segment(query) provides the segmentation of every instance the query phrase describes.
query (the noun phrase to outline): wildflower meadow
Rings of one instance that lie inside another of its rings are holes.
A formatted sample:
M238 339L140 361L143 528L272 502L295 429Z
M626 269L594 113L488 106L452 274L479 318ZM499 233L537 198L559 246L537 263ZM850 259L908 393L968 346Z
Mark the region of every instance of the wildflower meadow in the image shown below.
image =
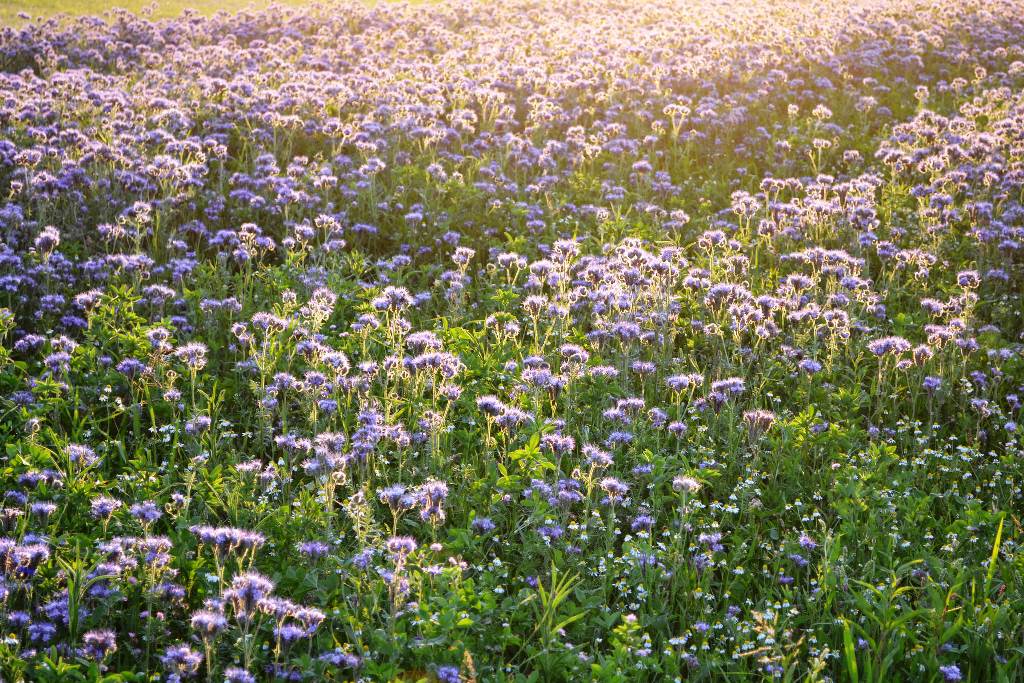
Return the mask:
M1024 7L1019 0L447 0L422 4L334 2L215 13L25 17L0 30L0 682L440 681L848 681L854 683L1024 681Z

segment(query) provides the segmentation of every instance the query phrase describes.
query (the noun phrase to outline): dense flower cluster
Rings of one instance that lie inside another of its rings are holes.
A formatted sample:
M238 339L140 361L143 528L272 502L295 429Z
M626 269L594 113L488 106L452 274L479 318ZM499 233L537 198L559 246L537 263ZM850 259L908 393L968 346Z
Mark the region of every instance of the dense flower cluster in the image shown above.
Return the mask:
M39 21L0 32L0 590L0 680L68 680L139 671L164 680L697 680L736 677L824 680L1010 680L1024 664L1020 509L1024 471L1019 425L1024 404L1024 14L1015 0L460 2L424 6L354 4L151 21L130 15Z

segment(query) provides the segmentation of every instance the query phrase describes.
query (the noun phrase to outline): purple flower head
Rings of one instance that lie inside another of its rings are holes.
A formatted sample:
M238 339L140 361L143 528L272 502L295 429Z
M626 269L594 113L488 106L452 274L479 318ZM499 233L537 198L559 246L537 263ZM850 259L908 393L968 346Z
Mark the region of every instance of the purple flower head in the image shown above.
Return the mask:
M612 477L605 477L598 482L601 489L605 491L610 501L614 503L624 497L629 492L629 486L620 480Z
M203 369L207 363L207 355L208 349L204 344L197 342L192 342L179 347L175 352L175 356L187 366L192 371L197 371Z
M65 450L68 460L74 465L80 468L89 467L96 464L100 459L93 450L93 449L87 446L79 444L69 444Z
M389 538L386 545L388 551L396 561L402 561L416 550L418 546L417 542L413 538L405 536L398 536Z
M244 669L239 667L229 667L224 670L224 683L256 683L257 679L255 676Z
M229 589L223 592L223 596L226 602L231 605L236 619L245 622L252 617L260 601L269 596L274 588L273 582L261 574L251 571L237 575L233 578Z
M472 527L475 532L481 535L487 534L494 530L496 526L490 518L486 517L476 517L471 524Z
M962 674L960 668L956 665L944 665L939 667L939 670L943 677L943 680L949 683L954 683L963 680Z
M461 679L461 674L459 666L440 666L435 670L435 674L439 683L459 683Z
M227 627L227 621L223 614L209 610L200 610L192 614L190 622L193 630L204 640L210 640Z
M297 548L302 555L312 560L318 560L327 556L331 550L328 544L318 541L306 541L298 544Z
M163 513L159 508L156 503L149 501L132 505L129 509L130 514L138 520L145 526L152 524L162 517Z
M882 338L873 340L868 343L868 348L870 352L876 356L898 356L911 350L912 344L904 338L896 336Z
M83 642L82 653L86 658L101 661L109 655L117 651L117 640L114 632L107 629L96 629L84 633L82 638Z
M60 243L61 238L60 233L54 226L46 226L34 240L34 246L39 251L47 254L55 249Z

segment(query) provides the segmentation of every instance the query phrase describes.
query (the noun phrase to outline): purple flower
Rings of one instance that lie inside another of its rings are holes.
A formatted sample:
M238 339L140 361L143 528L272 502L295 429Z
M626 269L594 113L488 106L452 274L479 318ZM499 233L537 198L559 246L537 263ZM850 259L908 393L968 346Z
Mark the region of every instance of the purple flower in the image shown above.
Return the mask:
M322 559L328 555L331 547L327 544L319 541L307 541L298 544L298 549L301 554L312 560Z
M405 536L399 536L389 538L386 545L388 551L396 561L402 561L416 550L418 546L417 542L413 538Z
M486 517L476 517L473 521L471 525L475 532L482 535L486 534L494 530L496 526L490 518Z
M939 667L939 670L943 677L943 680L949 683L955 683L962 680L962 674L960 668L956 665L944 665Z
M957 273L957 281L958 285L966 289L975 289L981 284L981 278L979 273L974 270L964 270Z
M82 638L83 642L82 654L87 658L99 661L112 654L117 650L116 634L112 631L107 629L95 629L84 633Z
M237 575L233 578L229 589L223 592L223 596L226 602L231 605L235 618L243 622L248 621L254 614L258 603L266 597L270 595L274 588L274 583L260 573L250 571Z
M191 677L197 673L202 660L202 656L194 651L186 645L175 645L167 648L165 652L160 659L166 671L170 674L185 678Z
M598 482L600 487L608 496L609 500L613 503L625 496L629 490L629 486L620 480L612 477L607 477L602 479Z
M79 444L69 444L65 450L68 460L74 465L81 467L88 467L94 465L99 461L99 457L95 453L92 448Z
M208 349L204 344L197 342L192 342L179 347L175 352L175 356L186 365L190 371L195 372L204 368L207 363L207 355Z
M129 509L130 514L138 520L145 526L150 525L162 517L163 513L158 507L156 503L149 501L132 505Z
M224 670L224 683L256 683L257 679L254 675L239 667L229 667Z
M193 629L205 640L209 640L222 631L227 627L227 621L223 614L209 610L200 610L192 614L190 622Z
M439 683L457 683L461 680L460 669L458 666L438 666L435 673Z
M674 490L685 493L692 494L699 492L702 486L698 480L692 477L682 475L674 478L672 482L672 486Z
M911 350L912 346L910 342L901 337L892 336L873 340L868 343L868 348L871 353L877 356L883 356L888 355L893 356L897 356Z
M34 245L37 250L44 253L52 252L60 243L60 233L54 226L46 226L34 240Z

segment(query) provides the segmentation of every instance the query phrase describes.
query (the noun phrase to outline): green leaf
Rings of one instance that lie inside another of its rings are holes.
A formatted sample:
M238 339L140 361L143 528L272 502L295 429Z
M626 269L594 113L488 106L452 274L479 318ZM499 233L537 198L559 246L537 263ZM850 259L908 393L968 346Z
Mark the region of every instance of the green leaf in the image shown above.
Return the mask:
M1005 518L1005 512L1000 517L999 525L997 531L990 558L986 576L985 591L987 595L989 586L994 576L998 561L998 557L1002 539L1002 535Z
M848 676L852 683L859 683L859 674L857 664L855 647L849 620L843 619L843 637L844 653Z

